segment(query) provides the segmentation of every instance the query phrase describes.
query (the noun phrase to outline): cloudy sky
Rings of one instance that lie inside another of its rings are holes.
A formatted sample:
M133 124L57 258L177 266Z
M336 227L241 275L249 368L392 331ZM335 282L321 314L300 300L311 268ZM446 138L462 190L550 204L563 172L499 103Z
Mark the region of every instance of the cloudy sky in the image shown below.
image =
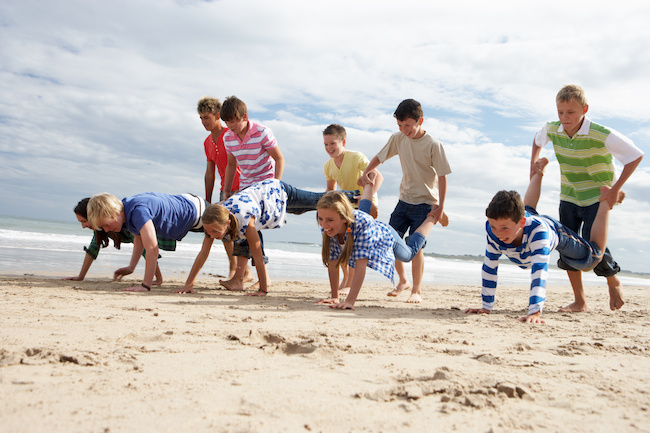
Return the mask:
M556 119L554 96L563 84L578 83L588 92L590 118L628 135L646 154L650 149L650 111L644 98L650 95L650 4L646 1L592 2L459 1L453 2L391 1L305 1L85 0L69 1L3 0L0 6L0 214L74 221L71 209L82 197L106 191L122 197L145 191L204 193L205 158L202 144L206 134L196 112L196 101L203 95L240 97L247 103L250 117L272 128L286 160L284 181L309 190L324 189L322 129L330 123L340 123L348 129L348 147L373 157L397 128L391 113L402 99L415 98L423 104L426 130L443 142L452 167L446 204L451 226L431 232L427 252L480 255L484 250L484 208L498 189L526 190L532 136L546 121ZM612 213L609 245L624 269L650 273L646 254L650 253L650 229L641 217L650 214L650 165L647 157L626 185L627 200ZM387 221L397 199L401 170L396 157L380 167L387 179L380 193L380 219ZM319 242L319 232L311 214L291 218L288 227L268 234L270 239ZM553 161L547 172L540 211L557 216L559 172L551 147L543 151Z

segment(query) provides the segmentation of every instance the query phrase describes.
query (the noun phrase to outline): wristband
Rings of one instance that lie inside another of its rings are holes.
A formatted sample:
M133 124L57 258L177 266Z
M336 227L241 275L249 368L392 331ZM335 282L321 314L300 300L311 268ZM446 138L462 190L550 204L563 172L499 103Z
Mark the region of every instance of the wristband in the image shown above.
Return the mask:
M141 286L147 289L147 291L150 291L151 289L151 287L147 285L143 282L142 284L141 282Z

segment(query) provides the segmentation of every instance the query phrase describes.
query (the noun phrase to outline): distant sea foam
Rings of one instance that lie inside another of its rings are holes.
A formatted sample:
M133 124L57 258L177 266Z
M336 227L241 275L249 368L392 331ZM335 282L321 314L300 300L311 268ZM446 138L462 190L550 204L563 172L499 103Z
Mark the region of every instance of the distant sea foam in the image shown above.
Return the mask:
M31 275L53 277L74 276L78 274L85 255L83 247L88 245L92 237L91 230L81 228L77 222L56 221L0 216L0 275ZM320 245L309 243L283 242L265 242L265 251L269 259L268 271L271 279L279 281L304 281L328 283L327 271L321 262ZM424 284L448 284L474 286L479 290L481 282L481 261L425 256ZM203 234L189 233L182 241L177 243L177 250L173 252L161 251L162 258L159 263L164 277L184 277L190 269L202 242ZM102 250L85 278L111 278L114 269L128 265L133 244L123 244L120 250L116 249L112 245ZM529 285L530 273L504 261L499 268L499 284L516 284L525 287ZM220 242L215 242L210 257L202 270L203 274L225 275L228 270L227 257ZM564 271L552 268L549 273L549 284L569 284ZM368 270L365 281L383 283L390 289L391 283L377 272ZM625 285L648 285L648 279L632 276L623 276ZM592 273L584 274L585 285L603 285L604 281ZM141 277L145 265L142 258L134 274L137 278ZM407 271L410 276L410 270L407 263Z

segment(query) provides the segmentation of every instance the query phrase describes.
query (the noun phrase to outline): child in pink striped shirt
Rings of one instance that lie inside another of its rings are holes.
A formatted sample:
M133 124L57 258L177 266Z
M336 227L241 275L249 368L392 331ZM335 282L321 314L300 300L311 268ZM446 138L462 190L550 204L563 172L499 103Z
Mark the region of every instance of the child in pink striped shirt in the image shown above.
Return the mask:
M220 112L221 119L225 122L229 130L223 137L228 160L225 176L224 200L232 194L232 181L238 165L241 171L240 180L240 190L261 181L274 178L281 180L284 166L284 159L270 128L249 120L246 104L234 95L225 99Z
M238 166L240 170L240 190L262 181L273 178L281 180L285 162L276 140L270 128L249 120L246 106L244 102L235 96L230 96L223 102L220 112L220 116L230 130L224 134L223 138L228 160L224 179L223 200L227 199L236 191L232 191L233 180ZM248 260L252 256L246 240L235 242L233 254L237 261L237 266L234 276L228 280L221 280L220 283L229 290L243 290ZM263 239L258 231L262 245L263 254Z

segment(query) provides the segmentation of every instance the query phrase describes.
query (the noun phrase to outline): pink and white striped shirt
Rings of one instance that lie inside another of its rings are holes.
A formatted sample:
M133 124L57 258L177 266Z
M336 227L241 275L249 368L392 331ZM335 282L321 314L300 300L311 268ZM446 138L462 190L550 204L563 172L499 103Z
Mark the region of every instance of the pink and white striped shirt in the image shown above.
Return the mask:
M275 174L275 160L268 154L267 149L274 149L278 144L270 128L264 126L249 120L249 128L243 141L236 134L229 130L224 134L223 138L226 152L232 154L236 159L241 171L240 180L240 189L245 188L255 183L268 179L274 178Z

